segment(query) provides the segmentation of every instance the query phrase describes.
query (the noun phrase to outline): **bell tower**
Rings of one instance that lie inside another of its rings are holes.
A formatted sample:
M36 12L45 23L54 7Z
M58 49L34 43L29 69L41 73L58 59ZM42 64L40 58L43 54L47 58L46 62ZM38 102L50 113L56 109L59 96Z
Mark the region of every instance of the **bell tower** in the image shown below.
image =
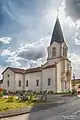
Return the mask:
M48 59L47 59L49 63L50 64L54 64L52 63L57 62L61 59L60 58L64 57L63 58L65 57L66 59L67 57L68 48L64 39L63 33L61 27L58 16L57 17L56 21L54 27L54 28L51 39L50 46L48 48Z

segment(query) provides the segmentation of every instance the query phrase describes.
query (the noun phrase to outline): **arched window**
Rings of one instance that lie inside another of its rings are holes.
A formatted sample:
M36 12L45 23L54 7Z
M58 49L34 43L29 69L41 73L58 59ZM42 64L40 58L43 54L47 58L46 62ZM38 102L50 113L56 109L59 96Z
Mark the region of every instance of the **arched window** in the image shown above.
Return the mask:
M64 52L65 50L65 57L67 57L67 49L65 48Z
M26 87L28 87L28 80L26 80Z
M8 73L8 79L10 75Z
M51 84L51 80L52 79L48 78L48 86L52 85Z
M39 86L39 80L36 80L36 86Z
M67 49L63 47L63 56L67 57Z
M65 56L65 48L63 46L63 56Z
M9 87L9 79L7 82L7 86Z
M56 56L56 49L57 48L53 47L52 52L52 57Z
M19 80L19 87L21 87L21 80Z
M65 89L67 89L67 81L65 81Z

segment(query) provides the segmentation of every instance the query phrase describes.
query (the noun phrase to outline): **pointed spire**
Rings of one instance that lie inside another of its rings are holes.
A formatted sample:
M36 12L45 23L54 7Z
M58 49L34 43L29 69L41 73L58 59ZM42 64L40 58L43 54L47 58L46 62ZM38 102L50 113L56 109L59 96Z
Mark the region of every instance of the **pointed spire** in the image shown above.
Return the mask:
M57 17L56 21L52 35L50 46L55 40L55 42L62 43L64 40L63 34L61 28L58 16L58 9L57 12Z

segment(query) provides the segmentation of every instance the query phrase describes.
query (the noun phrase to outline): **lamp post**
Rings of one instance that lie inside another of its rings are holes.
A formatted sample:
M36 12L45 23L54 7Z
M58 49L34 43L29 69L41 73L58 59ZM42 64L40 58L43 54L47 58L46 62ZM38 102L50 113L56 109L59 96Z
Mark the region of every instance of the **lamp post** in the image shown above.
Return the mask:
M75 74L73 72L73 79L74 83L73 81L74 87L75 90Z

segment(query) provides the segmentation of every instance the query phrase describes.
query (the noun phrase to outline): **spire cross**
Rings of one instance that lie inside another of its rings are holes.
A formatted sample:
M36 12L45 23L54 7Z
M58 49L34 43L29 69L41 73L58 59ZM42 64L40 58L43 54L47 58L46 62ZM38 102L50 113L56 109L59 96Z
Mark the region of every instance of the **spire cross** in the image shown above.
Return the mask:
M58 18L59 10L59 6L57 9L57 16Z
M61 5L61 3L65 0L61 0L61 1L57 9L57 18L59 14L59 8Z

